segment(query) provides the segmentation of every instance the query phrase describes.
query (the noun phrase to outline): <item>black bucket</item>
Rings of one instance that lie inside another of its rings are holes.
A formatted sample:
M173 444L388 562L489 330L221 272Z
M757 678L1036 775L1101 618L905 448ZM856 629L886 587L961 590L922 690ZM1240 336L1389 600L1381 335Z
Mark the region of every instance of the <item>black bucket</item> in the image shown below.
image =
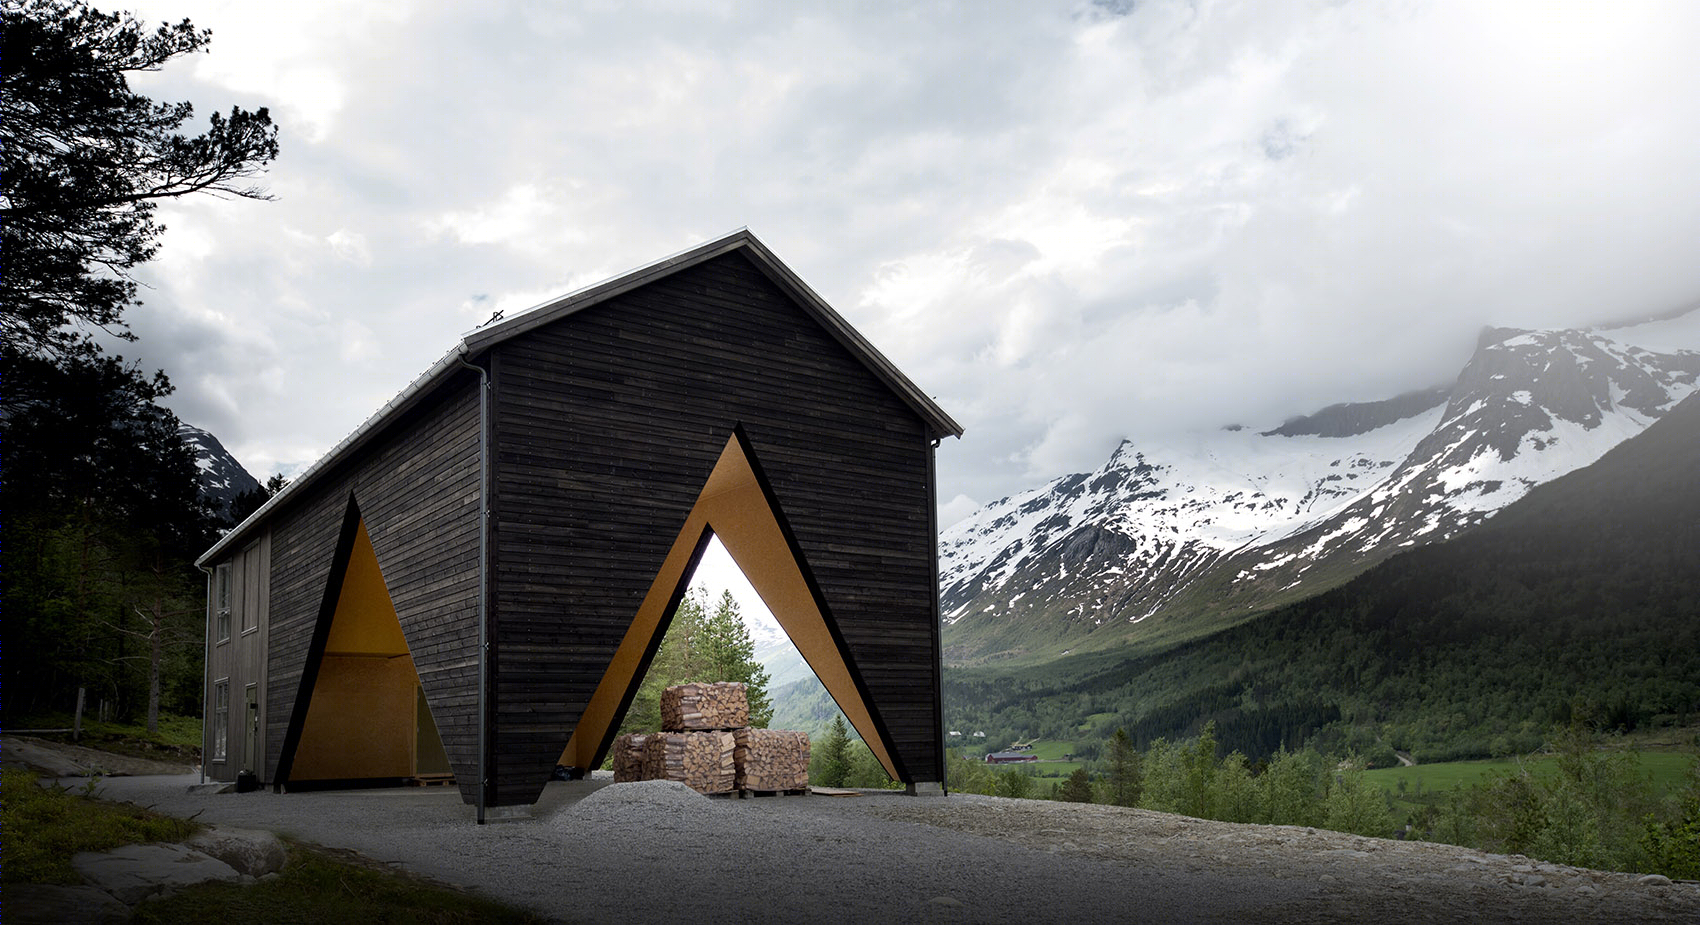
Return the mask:
M259 789L259 783L253 771L243 770L238 773L236 780L236 792L241 793L253 792Z

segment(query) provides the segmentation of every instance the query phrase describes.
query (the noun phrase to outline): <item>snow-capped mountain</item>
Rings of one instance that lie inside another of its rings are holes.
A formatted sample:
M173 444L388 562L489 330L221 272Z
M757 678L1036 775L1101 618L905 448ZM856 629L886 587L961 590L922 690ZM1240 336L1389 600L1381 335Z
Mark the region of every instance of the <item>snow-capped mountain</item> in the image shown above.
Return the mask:
M228 512L231 501L239 494L259 488L260 484L222 445L218 439L208 431L186 424L180 424L179 435L185 444L195 450L202 496L212 501L220 513Z
M1492 328L1483 332L1478 348L1453 385L1379 402L1337 405L1266 431L1231 428L1160 446L1122 444L1104 465L992 504L943 531L939 542L946 659L1034 658L1140 638L1178 639L1334 586L1402 548L1444 539L1472 526L1541 483L1592 463L1613 446L1636 435L1698 386L1700 352L1657 352L1587 331L1524 331Z

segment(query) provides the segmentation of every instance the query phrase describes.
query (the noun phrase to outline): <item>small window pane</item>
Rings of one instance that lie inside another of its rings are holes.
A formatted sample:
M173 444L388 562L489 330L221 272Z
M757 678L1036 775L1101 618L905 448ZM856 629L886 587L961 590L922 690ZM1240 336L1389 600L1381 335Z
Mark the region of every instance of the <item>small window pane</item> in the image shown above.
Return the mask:
M230 690L228 680L215 683L214 694L213 727L213 760L223 760L227 757L228 743L228 727Z

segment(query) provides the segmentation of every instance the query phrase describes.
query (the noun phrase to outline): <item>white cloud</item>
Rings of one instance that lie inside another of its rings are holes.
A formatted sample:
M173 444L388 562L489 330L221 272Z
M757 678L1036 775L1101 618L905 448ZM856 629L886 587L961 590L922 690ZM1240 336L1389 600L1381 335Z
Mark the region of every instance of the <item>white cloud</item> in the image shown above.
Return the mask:
M151 19L191 18L216 30L210 54L150 77L147 92L208 108L269 105L284 128L284 150L267 181L279 201L176 206L137 326L148 360L174 372L184 414L257 458L283 463L333 444L473 326L747 224L969 430L940 449L941 499L990 499L1101 461L1122 436L1277 419L1335 401L1379 398L1455 374L1481 324L1562 325L1667 307L1699 296L1700 184L1700 64L1684 45L1700 26L1700 7L1672 4L1143 2L1122 17L1095 5L911 3L804 9L795 5L263 4L153 1Z

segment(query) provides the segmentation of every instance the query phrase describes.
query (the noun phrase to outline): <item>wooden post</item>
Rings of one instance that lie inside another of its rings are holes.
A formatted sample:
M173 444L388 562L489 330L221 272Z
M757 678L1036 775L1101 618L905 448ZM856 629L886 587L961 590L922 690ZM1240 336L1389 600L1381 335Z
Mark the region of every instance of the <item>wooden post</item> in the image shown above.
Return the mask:
M73 741L80 741L81 728L87 688L80 686L78 690L77 702L75 711L73 729Z

